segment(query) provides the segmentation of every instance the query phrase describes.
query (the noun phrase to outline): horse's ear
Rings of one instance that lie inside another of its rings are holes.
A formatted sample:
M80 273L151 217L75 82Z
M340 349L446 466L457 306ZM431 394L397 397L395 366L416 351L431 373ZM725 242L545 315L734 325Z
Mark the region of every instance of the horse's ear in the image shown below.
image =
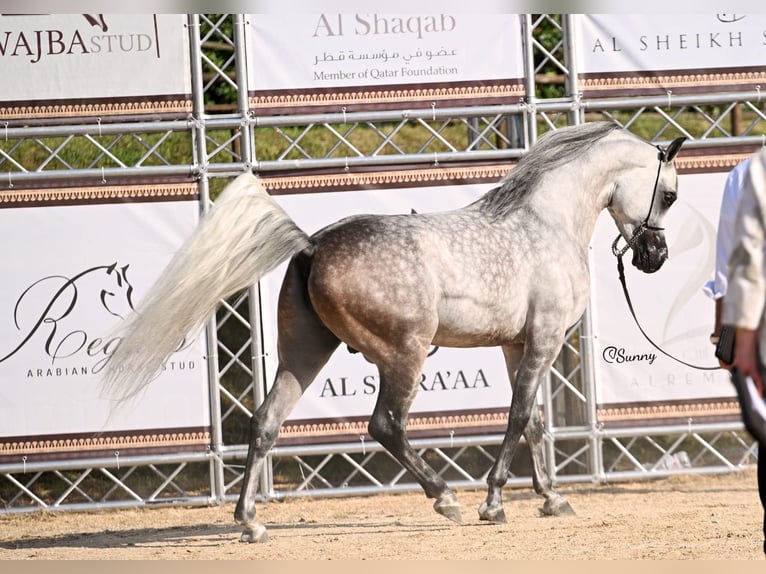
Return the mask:
M665 161L669 163L673 160L681 148L683 143L686 141L687 137L682 136L673 140L668 147L665 153Z

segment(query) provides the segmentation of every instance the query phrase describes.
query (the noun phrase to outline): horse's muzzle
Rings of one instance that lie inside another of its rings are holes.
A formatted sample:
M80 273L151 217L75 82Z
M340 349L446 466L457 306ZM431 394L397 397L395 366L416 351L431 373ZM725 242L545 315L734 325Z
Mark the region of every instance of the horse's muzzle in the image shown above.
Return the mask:
M668 256L668 250L663 231L647 230L638 237L633 245L633 253L632 264L640 270L646 273L653 273L661 268Z

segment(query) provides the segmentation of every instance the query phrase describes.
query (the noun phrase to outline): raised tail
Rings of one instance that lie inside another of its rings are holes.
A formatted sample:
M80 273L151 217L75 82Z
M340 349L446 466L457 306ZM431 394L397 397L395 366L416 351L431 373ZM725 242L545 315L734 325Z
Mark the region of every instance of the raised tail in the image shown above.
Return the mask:
M287 258L310 246L309 238L268 194L256 176L249 172L238 177L225 188L211 209L201 220L198 226L172 259L159 278L140 302L136 310L122 325L118 334L121 338L104 371L103 389L111 399L121 401L135 396L159 374L168 356L177 350L185 337L199 329L215 310L220 300L254 283Z

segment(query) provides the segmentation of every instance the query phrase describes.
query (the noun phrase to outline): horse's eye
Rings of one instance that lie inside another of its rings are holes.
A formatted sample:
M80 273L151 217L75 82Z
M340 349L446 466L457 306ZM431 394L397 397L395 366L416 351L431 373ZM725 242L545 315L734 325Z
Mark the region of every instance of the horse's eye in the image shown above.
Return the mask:
M671 205L676 201L677 197L677 192L673 191L665 191L664 194L664 202L667 207Z

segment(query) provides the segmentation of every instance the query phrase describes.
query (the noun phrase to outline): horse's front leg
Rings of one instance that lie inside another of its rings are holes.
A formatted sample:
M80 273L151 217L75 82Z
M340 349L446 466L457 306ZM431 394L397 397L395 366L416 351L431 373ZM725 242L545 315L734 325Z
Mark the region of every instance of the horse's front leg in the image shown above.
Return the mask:
M537 390L545 374L552 364L563 342L563 337L542 337L536 339L529 336L524 346L516 345L503 348L506 358L509 376L512 380L513 392L508 424L501 448L487 479L488 489L487 499L479 506L479 519L497 523L507 522L502 501L502 488L507 483L510 467L517 445L529 422L536 405ZM536 344L535 340L545 342ZM551 344L554 339L557 343Z
M416 478L428 498L435 499L433 507L436 512L459 524L462 522L459 503L455 495L446 482L420 455L411 445L406 435L406 428L409 409L414 399L425 354L414 359L408 370L405 360L397 361L397 365L384 365L379 367L381 376L378 399L369 423L369 432L400 464Z

